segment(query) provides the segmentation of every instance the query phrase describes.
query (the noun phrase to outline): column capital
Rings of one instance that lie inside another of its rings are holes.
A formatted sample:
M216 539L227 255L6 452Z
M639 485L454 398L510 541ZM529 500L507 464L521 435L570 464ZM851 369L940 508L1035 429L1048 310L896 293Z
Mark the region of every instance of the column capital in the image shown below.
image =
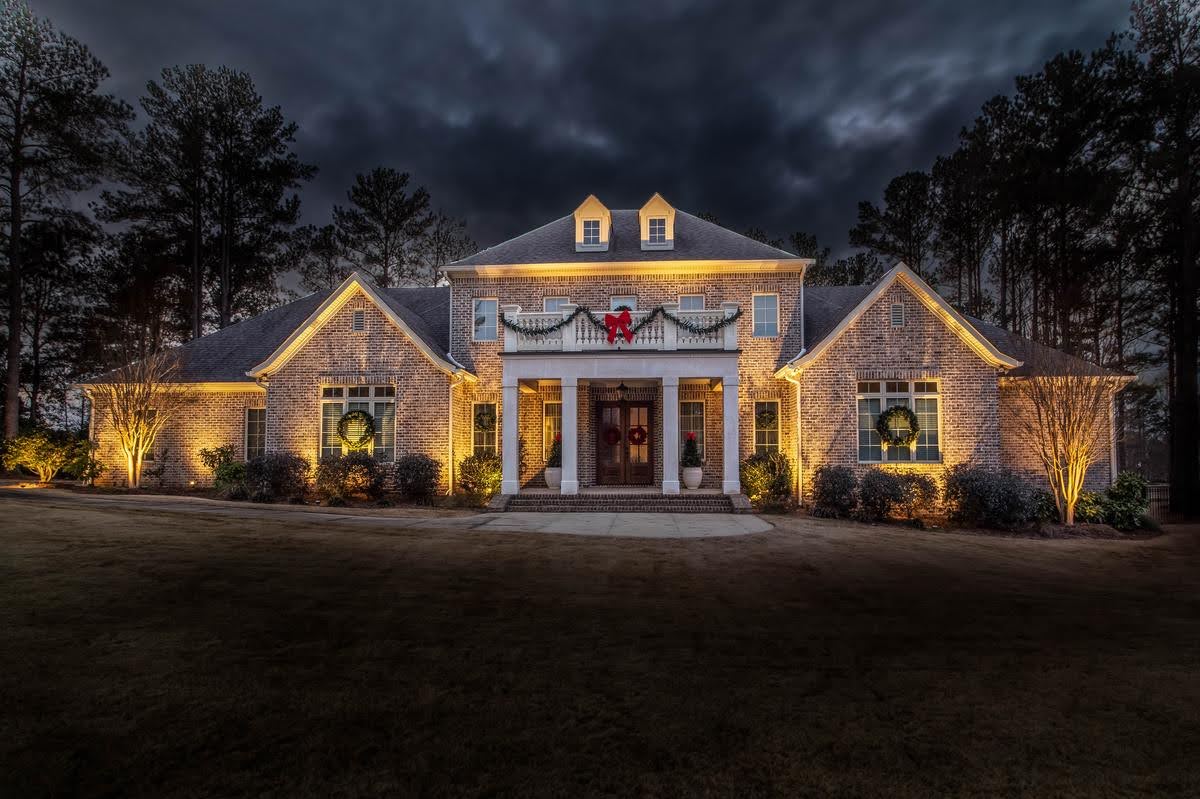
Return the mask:
M679 378L676 376L663 376L661 379L663 386L679 386Z
M578 388L578 377L574 376L565 376L560 379L562 388Z

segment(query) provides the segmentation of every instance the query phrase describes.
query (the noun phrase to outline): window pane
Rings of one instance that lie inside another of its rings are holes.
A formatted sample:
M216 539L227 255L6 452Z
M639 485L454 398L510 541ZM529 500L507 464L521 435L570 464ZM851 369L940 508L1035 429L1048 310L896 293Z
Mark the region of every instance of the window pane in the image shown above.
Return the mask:
M681 295L679 299L679 308L683 311L695 311L704 309L704 295L699 294L693 295Z
M569 303L569 299L566 297L549 297L544 298L543 305L545 312L558 312L561 310L561 306Z
M493 299L475 299L474 304L474 340L479 341L497 341L497 301Z
M600 220L584 220L583 225L583 243L587 245L596 245L600 244Z
M266 409L248 409L246 419L246 460L265 455L265 435Z
M343 391L342 387L325 387L322 391L322 397L339 397L343 396Z
M665 243L666 239L666 218L651 218L648 223L649 233L649 243Z
M632 311L637 311L637 296L624 295L626 296L612 296L610 299L610 310L615 311L623 307L627 308Z
M755 295L753 299L753 337L773 337L778 335L778 295Z
M561 434L561 402L546 402L543 406L544 411L543 430L543 460L547 459L556 436Z
M321 456L334 455L341 455L341 444L337 432L337 425L343 413L343 406L341 402L327 402L322 404L321 437Z
M755 453L760 454L779 450L779 403L775 401L755 402L754 430L755 434ZM767 414L774 418L769 420L763 417Z
M495 403L477 403L473 409L473 453L478 454L486 452L494 454L496 452L497 430L499 423ZM479 423L480 412L486 409L490 409L493 422L490 430L481 429Z
M915 455L917 461L940 461L940 446L938 430L938 398L919 398L915 400L914 407L920 429L918 437Z
M680 402L680 448L681 454L689 433L694 433L700 456L704 457L704 403L697 401Z
M355 386L348 389L348 396L358 398L369 397L371 393L371 390L369 386Z
M858 416L858 460L863 461L882 461L882 451L881 440L875 428L881 409L881 400L877 398L863 398L858 400L857 406Z
M395 405L391 402L375 402L374 407L375 434L374 441L374 454L377 460L384 462L391 462L394 457L395 427Z

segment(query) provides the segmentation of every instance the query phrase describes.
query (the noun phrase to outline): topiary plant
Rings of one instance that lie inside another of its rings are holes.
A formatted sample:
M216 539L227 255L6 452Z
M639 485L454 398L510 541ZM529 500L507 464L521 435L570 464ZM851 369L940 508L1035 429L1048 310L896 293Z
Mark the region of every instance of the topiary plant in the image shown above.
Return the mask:
M1003 529L1011 529L1033 521L1039 511L1037 495L1032 486L1009 470L987 468L970 464L958 464L947 470L945 478L944 499L952 520L960 524Z
M681 458L681 466L685 468L697 468L702 467L702 458L699 450L696 433L690 430L686 437Z
M436 492L441 479L441 463L426 454L409 454L400 458L395 464L395 480L396 488L403 497L413 500L426 500Z
M901 506L904 500L904 489L900 478L896 473L875 467L866 470L859 482L859 517L865 521L877 522L885 520L890 517L895 509Z
M250 460L246 465L246 490L249 498L254 501L265 502L281 501L302 502L309 486L307 482L311 466L308 460L299 455L287 453L269 453Z
M547 456L545 466L549 468L561 468L562 452L562 440L561 433L556 433L549 452Z
M332 505L344 504L346 500L356 496L375 500L382 496L385 475L380 464L371 454L364 451L352 451L340 456L332 455L322 458L317 467L314 487L321 500Z
M844 466L821 465L814 472L812 493L813 503L812 512L814 516L830 518L844 518L851 515L857 504L858 481L852 469Z

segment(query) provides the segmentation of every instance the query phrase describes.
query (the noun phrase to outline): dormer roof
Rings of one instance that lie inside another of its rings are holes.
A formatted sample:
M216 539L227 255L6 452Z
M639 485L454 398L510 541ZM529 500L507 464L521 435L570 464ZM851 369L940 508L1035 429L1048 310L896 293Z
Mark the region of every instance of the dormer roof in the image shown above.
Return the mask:
M669 250L674 248L675 209L657 192L639 209L640 245L642 250Z
M612 220L610 210L592 193L574 210L574 242L576 252L603 252L608 250L611 237Z

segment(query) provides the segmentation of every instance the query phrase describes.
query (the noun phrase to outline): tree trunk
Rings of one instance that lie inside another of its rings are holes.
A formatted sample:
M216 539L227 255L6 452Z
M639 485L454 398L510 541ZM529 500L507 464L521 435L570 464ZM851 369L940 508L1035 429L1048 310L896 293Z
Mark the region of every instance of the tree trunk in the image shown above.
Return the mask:
M23 313L21 244L22 216L23 212L21 190L22 170L15 157L10 169L9 227L8 331L9 335L6 364L7 370L4 410L4 438L13 438L18 434L20 406L20 374L22 343L22 323Z
M192 256L191 273L193 298L192 305L192 327L191 334L193 339L198 338L202 335L202 302L203 280L200 255L201 241L201 224L199 202L197 199L192 210L192 228L191 232Z

